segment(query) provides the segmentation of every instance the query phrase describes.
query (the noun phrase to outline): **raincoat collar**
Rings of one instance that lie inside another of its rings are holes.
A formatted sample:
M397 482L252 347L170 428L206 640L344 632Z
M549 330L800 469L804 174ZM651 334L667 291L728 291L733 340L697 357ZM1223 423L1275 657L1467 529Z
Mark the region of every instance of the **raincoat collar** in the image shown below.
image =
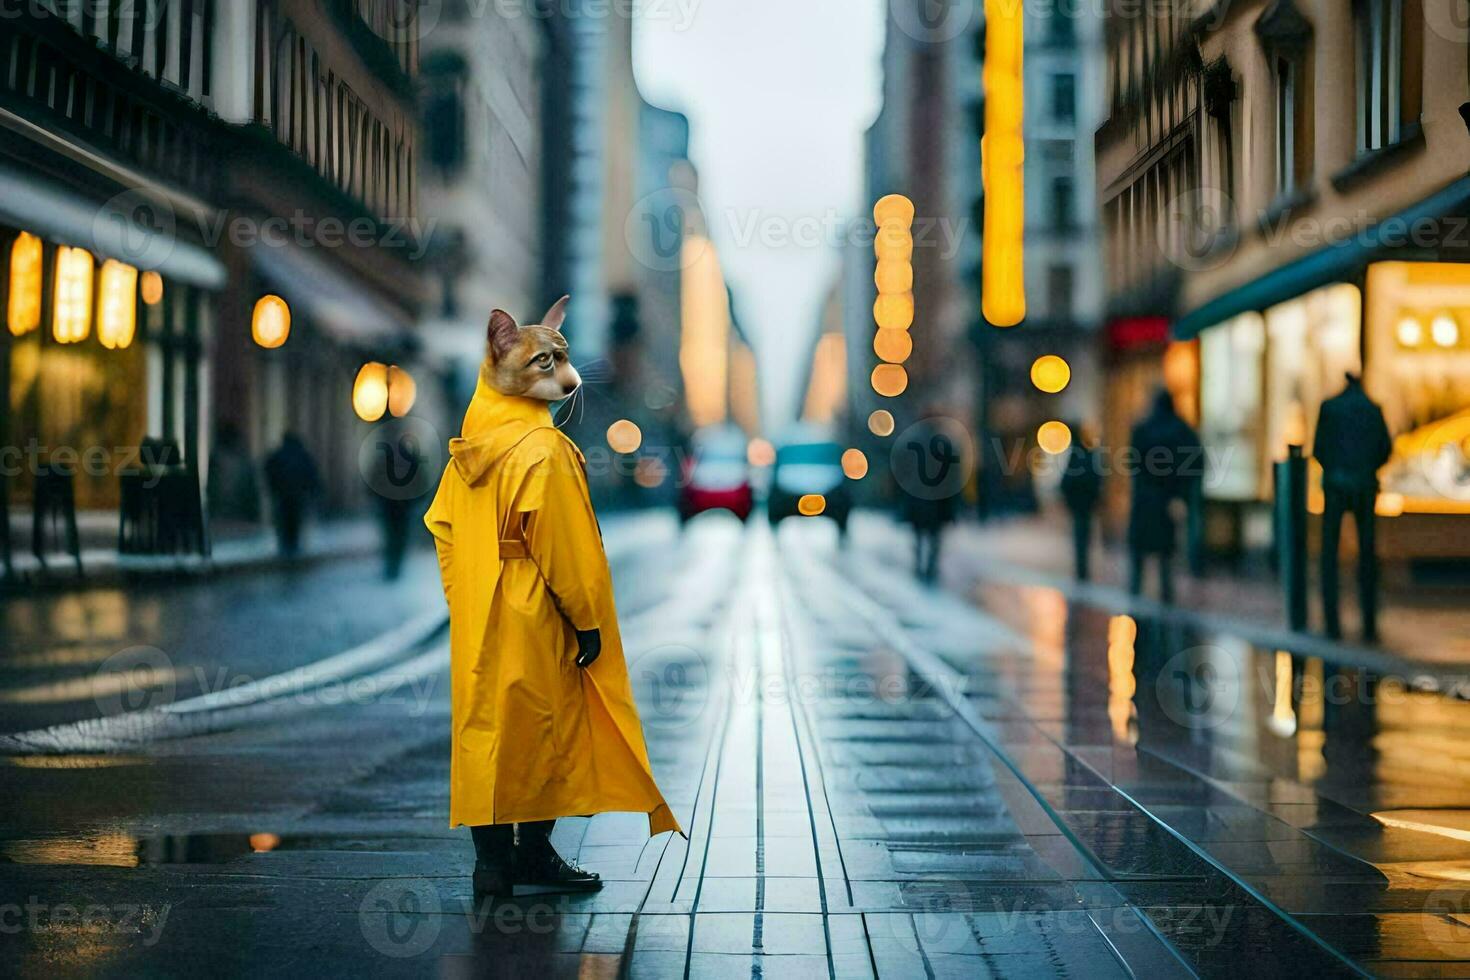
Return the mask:
M467 484L474 484L502 457L534 430L553 426L549 405L539 400L501 394L489 386L480 378L462 426L462 436L451 440L449 450L456 467Z

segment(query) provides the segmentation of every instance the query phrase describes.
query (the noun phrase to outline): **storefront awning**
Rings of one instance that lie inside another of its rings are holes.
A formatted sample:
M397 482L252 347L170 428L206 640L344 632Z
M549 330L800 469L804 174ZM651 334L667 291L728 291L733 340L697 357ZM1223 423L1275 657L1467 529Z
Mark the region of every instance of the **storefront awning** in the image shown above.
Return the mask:
M261 241L248 250L260 274L286 299L293 309L300 310L326 331L344 342L372 344L392 341L413 328L413 320L407 312L372 292L323 254L324 250L304 248L294 244L269 244Z
M166 278L212 290L222 289L227 279L224 266L209 250L178 237L178 220L165 205L150 201L140 193L125 193L102 205L61 189L52 182L5 162L0 165L0 222L67 245L86 248L105 257L157 271ZM130 208L147 206L154 203L154 221L145 223L126 213Z
M1416 227L1423 222L1438 219L1470 203L1470 176L1459 180L1393 217L1352 233L1344 239L1330 243L1317 251L1208 302L1178 319L1173 326L1173 336L1180 340L1192 339L1204 330L1247 311L1260 311L1328 284L1353 279L1362 267L1396 248L1403 248Z

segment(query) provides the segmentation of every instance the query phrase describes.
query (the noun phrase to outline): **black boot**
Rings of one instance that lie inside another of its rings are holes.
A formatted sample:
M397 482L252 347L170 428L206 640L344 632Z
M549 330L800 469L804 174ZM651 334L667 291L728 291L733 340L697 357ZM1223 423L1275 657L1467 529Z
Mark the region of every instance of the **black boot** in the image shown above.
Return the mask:
M554 820L519 824L520 839L515 851L514 882L519 885L524 885L540 894L599 891L602 887L600 876L563 859L555 850L549 839Z
M476 853L476 862L473 874L473 888L476 899L497 896L507 898L512 896L514 883L513 872L515 864L514 826L510 824L472 826L471 831Z

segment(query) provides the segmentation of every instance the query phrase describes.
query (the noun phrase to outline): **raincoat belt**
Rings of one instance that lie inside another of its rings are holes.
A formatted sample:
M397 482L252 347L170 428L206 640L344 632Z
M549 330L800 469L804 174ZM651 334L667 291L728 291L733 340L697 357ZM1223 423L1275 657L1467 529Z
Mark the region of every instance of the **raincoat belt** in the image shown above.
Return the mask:
M526 559L530 558L527 542L522 539L501 539L498 543L499 556L501 560Z

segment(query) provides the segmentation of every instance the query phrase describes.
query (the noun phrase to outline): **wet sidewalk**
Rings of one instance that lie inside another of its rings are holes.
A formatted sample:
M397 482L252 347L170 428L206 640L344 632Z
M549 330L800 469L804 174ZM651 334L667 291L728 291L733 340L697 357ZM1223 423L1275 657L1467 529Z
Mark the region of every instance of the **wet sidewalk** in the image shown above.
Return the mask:
M474 902L468 834L447 828L449 690L443 671L411 686L261 725L112 755L0 758L0 789L14 802L0 837L0 879L29 924L0 950L0 968L15 975L245 975L757 977L1463 976L1470 972L1470 797L1464 788L1470 705L1215 634L1022 582L950 578L953 594L920 586L906 570L902 532L859 521L843 550L825 521L788 522L778 534L714 517L613 560L629 667L657 780L689 836L649 839L640 813L562 819L553 838L559 849L604 876L602 893ZM97 909L91 927L70 910Z
M1127 559L1123 547L1094 540L1091 554L1092 582L1078 584L1073 576L1071 534L1066 515L1056 511L1044 517L1006 519L983 525L967 522L954 525L946 536L946 563L956 574L1015 580L1018 576L1083 595L1112 600L1126 599ZM1345 641L1332 644L1345 654L1361 652L1364 660L1376 662L1375 654L1442 667L1470 665L1470 591L1464 585L1389 585L1384 588L1380 603L1379 644L1361 644L1354 569L1345 565L1342 583L1342 611ZM1175 561L1177 606L1195 613L1227 618L1279 633L1286 633L1284 602L1277 578L1264 568L1254 577L1212 568L1198 578L1187 573L1182 558ZM1320 596L1314 562L1309 571L1310 629L1321 630ZM1145 596L1158 595L1152 567L1145 579ZM866 515L877 526L889 524L884 518Z
M78 518L81 547L81 575L71 555L54 550L46 552L44 566L30 550L29 514L12 514L12 579L0 583L0 595L70 590L142 580L177 579L201 579L223 574L301 567L321 561L348 558L367 558L381 551L382 532L376 522L362 518L346 518L311 523L304 529L300 552L291 558L280 554L274 531L269 525L221 524L212 528L212 554L146 555L121 554L116 546L117 520L115 513L83 513Z

